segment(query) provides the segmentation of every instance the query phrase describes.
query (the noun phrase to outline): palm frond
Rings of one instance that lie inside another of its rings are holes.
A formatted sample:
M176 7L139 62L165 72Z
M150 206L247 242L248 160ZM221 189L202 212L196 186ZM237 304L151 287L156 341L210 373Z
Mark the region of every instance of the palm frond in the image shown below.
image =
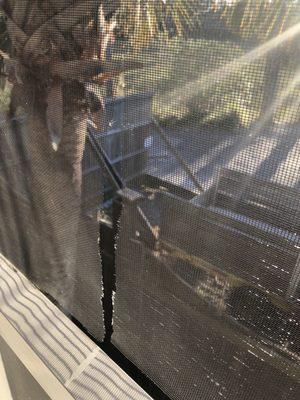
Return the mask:
M130 40L133 45L139 47L145 45L155 36L160 32L169 33L175 26L176 34L181 35L189 29L192 14L196 9L190 5L195 0L128 0L120 2L120 6L117 10L117 18L121 30Z
M265 41L281 33L293 24L294 24L300 21L300 6L299 2L284 2L281 0L275 0L271 1L267 0L236 0L235 2L222 5L223 9L223 18L228 28L240 36L245 39L255 38L260 41Z

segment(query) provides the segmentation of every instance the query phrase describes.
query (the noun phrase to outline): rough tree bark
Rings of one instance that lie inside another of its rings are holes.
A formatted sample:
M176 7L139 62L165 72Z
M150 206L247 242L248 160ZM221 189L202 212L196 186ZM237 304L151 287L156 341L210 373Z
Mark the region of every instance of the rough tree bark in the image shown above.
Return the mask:
M13 86L10 113L11 118L20 106L26 115L25 129L30 156L27 174L31 185L32 217L35 221L44 260L38 259L36 264L32 264L32 277L42 288L52 286L57 292L61 291L60 285L62 281L66 292L62 301L67 308L73 300L74 274L76 261L77 233L80 214L81 174L81 164L84 148L88 115L85 86L87 80L102 84L105 80L118 73L118 66L104 68L102 57L107 33L111 33L110 24L104 16L100 0L88 0L84 2L72 0L48 0L40 1L18 0L4 0L2 4L7 20L7 26L12 48L11 58L7 61ZM51 142L53 134L61 138L56 152ZM99 13L96 27L92 20L97 8ZM33 253L31 260L36 257Z
M40 239L40 245L43 249L43 260L38 260L38 265L32 265L32 277L41 287L52 285L55 290L63 290L59 287L62 283L67 291L64 298L64 305L68 307L68 300L72 300L72 295L76 250L76 240L80 206L80 180L81 172L80 168L74 169L81 161L87 121L87 113L77 101L73 102L69 99L72 106L66 107L67 111L64 116L62 136L63 148L55 153L51 144L46 115L47 105L45 101L46 95L45 90L40 90L39 85L34 77L28 77L28 81L19 88L24 100L23 106L26 114L25 130L30 154L30 158L28 174L31 186L32 213L36 221L36 226ZM43 268L39 265L43 261ZM67 151L71 152L66 156ZM78 140L74 140L74 135ZM71 95L66 93L67 97Z

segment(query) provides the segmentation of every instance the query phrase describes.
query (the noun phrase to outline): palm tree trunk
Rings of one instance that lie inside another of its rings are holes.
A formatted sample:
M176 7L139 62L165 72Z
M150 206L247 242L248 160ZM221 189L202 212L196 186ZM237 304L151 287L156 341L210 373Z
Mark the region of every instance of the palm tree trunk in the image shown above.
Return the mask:
M12 92L18 93L22 100L27 117L25 124L26 137L30 154L29 171L32 199L32 216L37 221L36 228L38 232L40 247L44 250L43 265L35 265L31 275L34 280L45 290L66 291L58 294L66 307L73 297L74 275L76 260L76 244L77 230L80 212L81 159L83 153L87 123L87 115L83 88L75 84L67 85L64 89L65 104L64 109L64 121L60 151L55 152L51 144L51 139L46 116L46 102L47 94L39 88L44 86L30 77Z
M82 172L81 165L85 144L87 128L88 110L85 95L85 89L83 84L76 82L72 82L63 85L62 89L63 93L63 126L61 142L59 143L58 154L62 163L61 167L68 173L79 201L81 194Z
M45 0L41 1L19 0L3 0L1 4L7 18L7 28L12 46L11 57L7 59L12 71L13 91L11 115L21 106L26 115L25 130L30 151L29 174L31 185L32 216L36 223L40 245L44 252L43 262L36 264L32 273L40 285L46 280L56 282L48 287L58 288L60 282L65 281L64 289L68 288L64 304L68 308L68 300L72 298L76 266L77 232L80 215L81 165L87 127L87 109L84 82L101 84L127 69L139 67L135 62L113 63L113 68L109 64L104 65L104 55L115 25L114 19L107 18L100 0L87 0L83 2L75 0ZM51 142L53 135L61 137L57 152L53 147ZM94 17L97 7L99 16L97 24ZM112 12L117 6L117 2L112 2ZM53 294L55 298L63 299ZM86 237L85 242L91 241Z

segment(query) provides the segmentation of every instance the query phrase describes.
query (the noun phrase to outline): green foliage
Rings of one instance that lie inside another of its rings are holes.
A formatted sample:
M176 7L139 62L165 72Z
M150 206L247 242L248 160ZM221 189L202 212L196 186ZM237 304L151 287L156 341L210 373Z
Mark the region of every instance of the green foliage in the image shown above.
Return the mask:
M9 47L9 40L7 32L5 19L3 13L0 8L0 49L5 52L7 52ZM0 90L4 91L5 87L5 78L3 74L4 74L4 64L3 59L0 59ZM1 100L0 101L2 104Z
M1 112L6 111L8 110L10 101L10 89L6 84L3 89L0 90L0 110Z
M0 8L0 49L7 51L9 44L8 34L7 34L5 18L3 13Z
M243 125L249 125L259 114L262 94L264 90L265 60L252 61L244 68L236 68L225 78L220 76L220 71L236 59L246 53L241 47L230 42L198 40L182 38L191 26L191 21L199 23L205 15L199 5L199 0L117 0L104 2L106 18L115 17L121 30L129 40L127 44L128 52L115 56L113 61L127 59L142 62L145 67L143 70L129 72L126 77L126 90L129 94L134 91L155 91L154 112L159 119L167 121L194 121L198 123L208 123L229 116L235 125L237 120ZM263 42L280 33L300 20L299 2L284 2L280 0L238 0L233 4L224 6L224 2L216 3L214 11L224 20L228 28L244 39L253 38L259 42ZM0 13L0 46L3 50L8 47L8 43L3 16ZM100 16L96 12L88 16L89 22L91 17L96 19ZM176 37L170 39L170 32L175 30ZM84 36L79 31L78 38L84 40ZM64 42L69 35L63 35ZM82 15L78 10L78 18ZM155 37L155 42L151 41Z
M201 125L225 125L229 128L239 125L247 127L259 118L265 85L265 59L259 58L246 64L238 64L226 77L222 76L223 69L248 51L229 41L225 42L200 39L192 39L174 38L166 43L162 37L150 46L139 51L128 50L127 58L131 57L135 60L143 61L144 69L137 71L131 71L126 74L126 93L143 92L155 92L153 113L159 120L169 124L190 123ZM291 105L279 107L275 116L275 121L284 122L287 118L290 119L298 113L294 109L300 94L300 89L297 85L289 95ZM278 97L290 83L290 80L294 73L294 67L291 65L283 67L278 80Z
M126 74L126 93L151 91L156 94L154 101L154 113L157 118L168 123L191 122L201 124L209 124L214 120L219 120L228 115L236 115L241 123L247 125L257 116L260 107L259 94L263 87L263 76L264 62L254 62L246 69L235 69L227 79L220 79L216 86L212 80L216 81L221 69L226 65L244 54L243 50L238 46L230 42L175 38L162 46L161 39L151 46L138 52L130 52L126 57L130 56L137 60L143 60L144 66L143 71L132 71ZM235 116L233 124L237 123ZM212 72L216 70L216 75Z

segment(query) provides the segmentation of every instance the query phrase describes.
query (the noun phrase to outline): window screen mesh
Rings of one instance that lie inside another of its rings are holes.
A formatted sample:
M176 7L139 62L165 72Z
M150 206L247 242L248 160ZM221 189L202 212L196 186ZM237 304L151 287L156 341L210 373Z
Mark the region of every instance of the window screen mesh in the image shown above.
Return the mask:
M0 246L3 253L98 340L105 338L115 346L172 399L298 399L300 395L300 207L299 64L300 6L298 1L208 0L33 1L2 1L1 28L2 51L0 205L1 217Z

